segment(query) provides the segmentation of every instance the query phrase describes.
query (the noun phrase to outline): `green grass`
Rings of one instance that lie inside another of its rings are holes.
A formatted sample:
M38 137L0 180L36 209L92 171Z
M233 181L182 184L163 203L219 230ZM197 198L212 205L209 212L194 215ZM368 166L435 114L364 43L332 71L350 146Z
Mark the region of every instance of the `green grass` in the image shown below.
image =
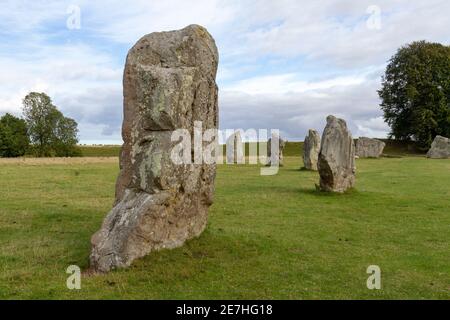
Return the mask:
M121 146L117 145L94 146L92 146L80 145L79 148L83 157L118 157L120 153Z
M406 142L393 140L381 139L386 143L386 147L384 153L390 155L400 156L405 155L420 155L424 153L419 150L415 144L411 142ZM87 157L114 157L119 156L120 150L120 146L116 145L94 146L90 146L82 145L84 146L79 146L82 156ZM285 156L289 156L293 157L302 155L303 151L303 142L287 142L283 153ZM246 153L244 154L249 154L249 143L245 143ZM225 145L223 145L223 154L226 155ZM261 147L266 147L264 143Z
M0 299L116 298L133 299L217 299L222 298L245 299L377 299L450 298L450 160L430 160L420 157L361 159L357 160L358 172L356 189L345 195L329 195L315 191L314 183L319 179L317 173L299 170L302 164L300 158L286 157L286 164L276 176L260 176L258 166L218 166L215 202L211 208L208 227L200 237L175 250L155 252L137 261L128 269L97 276L83 276L81 291L70 291L65 287L67 266L74 264L86 269L90 250L89 238L99 227L113 200L115 178L118 172L117 164L58 165L37 165L1 164L0 172ZM374 263L382 269L382 290L371 291L366 288L366 268Z

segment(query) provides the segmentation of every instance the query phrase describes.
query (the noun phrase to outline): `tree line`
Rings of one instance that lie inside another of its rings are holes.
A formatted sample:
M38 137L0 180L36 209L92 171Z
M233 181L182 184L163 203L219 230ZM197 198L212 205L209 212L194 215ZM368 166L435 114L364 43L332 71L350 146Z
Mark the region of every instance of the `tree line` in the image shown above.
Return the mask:
M37 157L66 157L81 156L81 151L77 148L78 138L78 125L75 120L65 116L52 102L51 98L47 94L43 93L31 92L23 99L23 118L19 118L7 113L0 118L0 157L18 157L27 154L33 155Z

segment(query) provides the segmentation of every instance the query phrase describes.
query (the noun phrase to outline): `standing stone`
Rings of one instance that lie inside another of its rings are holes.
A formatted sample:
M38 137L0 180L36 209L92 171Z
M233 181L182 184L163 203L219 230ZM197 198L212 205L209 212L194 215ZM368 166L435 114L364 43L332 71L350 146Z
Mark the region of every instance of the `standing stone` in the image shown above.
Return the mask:
M320 189L329 192L337 192L342 193L354 186L356 169L355 166L355 146L351 134L348 129L345 121L330 115L327 118L327 124L323 132L321 148L319 156L318 167L320 178Z
M304 143L304 153L303 155L304 167L309 170L318 171L318 160L320 149L321 140L318 132L310 129L308 134L305 138Z
M428 159L429 158L438 159L445 159L450 158L450 139L439 135L437 136L436 136L432 144L430 149L427 154Z
M241 164L245 163L244 158L244 146L242 140L241 135L239 131L237 131L231 135L227 140L226 146L227 162L229 164Z
M386 144L383 142L379 140L365 137L361 137L357 140L356 147L356 155L360 158L379 158L382 154Z
M180 141L171 141L171 134L178 129L186 129L193 138L194 122L201 121L203 130L218 128L218 90L215 80L218 63L218 52L213 38L202 26L192 25L177 31L152 33L141 38L128 53L124 74L124 118L122 132L124 142L120 157L120 172L116 185L116 199L115 206L106 217L100 230L91 237L92 251L90 258L91 267L96 271L105 272L115 268L128 266L136 259L158 249L179 247L187 240L200 235L207 224L208 207L213 203L214 183L216 169L215 164L175 164L171 159L171 151ZM194 153L194 142L189 153Z
M267 146L267 160L268 158L267 166L277 165L278 163L278 166L283 166L284 157L283 155L283 151L285 147L285 141L280 137L276 135L272 135L272 137L268 139ZM273 153L272 151L272 139L278 139L278 151L275 149Z

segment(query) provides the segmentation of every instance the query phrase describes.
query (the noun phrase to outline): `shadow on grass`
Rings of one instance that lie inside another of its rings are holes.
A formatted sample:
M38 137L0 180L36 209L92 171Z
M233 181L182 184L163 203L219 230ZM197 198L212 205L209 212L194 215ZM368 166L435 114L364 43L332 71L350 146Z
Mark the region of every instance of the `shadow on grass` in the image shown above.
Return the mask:
M296 167L292 168L289 168L282 171L295 172L304 172L313 173L317 173L317 171L310 170L304 167Z

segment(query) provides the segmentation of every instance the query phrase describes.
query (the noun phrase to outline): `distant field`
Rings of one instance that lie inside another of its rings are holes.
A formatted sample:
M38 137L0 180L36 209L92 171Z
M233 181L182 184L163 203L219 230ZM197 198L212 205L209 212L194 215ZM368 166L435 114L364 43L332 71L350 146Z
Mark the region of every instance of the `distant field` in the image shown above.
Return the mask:
M302 164L300 157L286 157L286 164L276 176L260 176L257 165L218 165L215 200L211 209L207 230L198 238L177 249L155 252L137 261L128 270L118 270L106 275L83 277L81 291L69 291L66 287L66 267L73 264L87 269L90 250L90 236L99 228L113 201L115 180L118 172L117 157L106 163L93 161L100 158L89 158L63 163L2 163L0 169L0 299L23 298L46 299L76 298L135 299L219 299L258 299L262 298L287 299L380 299L384 298L403 299L450 299L450 210L450 160L431 160L421 157L359 159L356 190L344 195L328 195L316 191L314 185L318 180L317 173L298 170ZM382 273L382 290L371 291L366 288L367 267L374 264L380 266Z
M84 157L118 157L120 153L121 146L119 145L112 145L110 146L78 146L81 150L83 158Z
M385 154L392 155L408 155L423 154L424 152L417 149L417 148L413 143L409 143L398 141L393 140L381 139L386 142ZM119 156L120 150L120 146L115 145L111 146L80 146L80 148L84 157L112 157ZM284 152L284 156L301 156L303 152L303 142L287 142ZM246 154L248 154L249 145L250 144L246 143ZM224 154L225 154L225 148L223 150Z
M118 157L82 157L62 158L58 157L48 158L34 158L22 157L20 158L0 158L0 165L12 165L25 166L32 165L36 166L47 165L87 165L99 163L118 163Z

